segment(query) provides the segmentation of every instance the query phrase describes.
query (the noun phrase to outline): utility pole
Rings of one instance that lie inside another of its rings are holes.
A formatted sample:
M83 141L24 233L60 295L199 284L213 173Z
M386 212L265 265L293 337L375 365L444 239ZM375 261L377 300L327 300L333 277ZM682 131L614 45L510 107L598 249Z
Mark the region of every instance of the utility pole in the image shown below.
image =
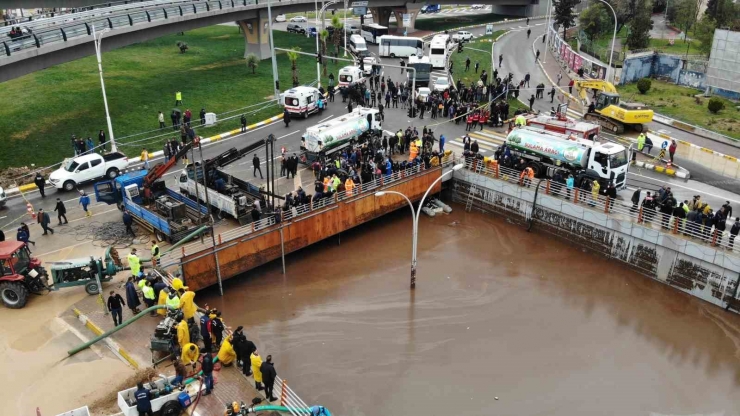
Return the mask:
M268 21L269 39L270 47L272 50L271 57L274 85L273 83L274 90L274 94L276 101L279 106L280 102L280 91L279 87L278 78L276 58L274 50L274 45L272 29L272 24L273 20L271 14L271 1L268 0L267 5L268 17L269 23Z
M95 31L95 27L93 24L92 31L99 72L102 93L104 104L109 135L109 139L111 143L111 151L114 152L118 150L115 142L109 110L108 106L103 74L101 52L101 44L103 35L110 30L106 28L101 32L99 38Z

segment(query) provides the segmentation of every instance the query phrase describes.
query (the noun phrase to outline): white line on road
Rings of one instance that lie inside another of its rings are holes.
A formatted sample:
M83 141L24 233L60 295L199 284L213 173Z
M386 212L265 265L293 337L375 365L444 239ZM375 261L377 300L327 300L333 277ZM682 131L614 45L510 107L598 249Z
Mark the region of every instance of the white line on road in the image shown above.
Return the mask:
M287 137L296 133L300 132L300 130L299 130L292 132L277 138L277 140Z
M319 121L319 123L320 123L333 117L334 117L333 114Z

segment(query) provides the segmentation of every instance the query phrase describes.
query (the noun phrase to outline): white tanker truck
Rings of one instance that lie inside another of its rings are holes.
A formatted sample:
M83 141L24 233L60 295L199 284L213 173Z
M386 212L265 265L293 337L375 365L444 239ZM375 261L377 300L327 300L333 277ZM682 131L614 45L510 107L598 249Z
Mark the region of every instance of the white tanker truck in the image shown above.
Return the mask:
M382 136L381 117L378 110L370 108L357 107L353 112L308 128L301 139L301 162L309 164L316 160L321 153L327 155L335 152L355 142L359 142L365 139Z
M628 151L624 146L614 143L601 143L529 127L515 128L507 137L506 144L510 149L514 164L518 163L520 158L525 159L525 165L532 168L536 177L553 177L556 171L572 173L578 186L583 178L598 179L603 189L612 181L618 189L626 188L626 177L629 164Z

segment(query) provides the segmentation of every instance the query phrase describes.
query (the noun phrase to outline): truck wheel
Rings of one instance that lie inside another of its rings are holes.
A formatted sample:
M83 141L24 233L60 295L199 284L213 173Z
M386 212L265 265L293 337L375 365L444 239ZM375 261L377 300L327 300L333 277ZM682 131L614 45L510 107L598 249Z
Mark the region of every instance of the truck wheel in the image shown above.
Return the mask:
M536 178L540 178L544 175L545 171L545 167L540 163L536 162L531 162L527 165L533 169L534 175Z
M633 125L633 127L636 132L640 133L644 131L644 125L642 124L637 124Z
M22 283L16 282L7 282L0 284L0 296L4 305L9 308L14 309L19 309L25 307L28 297L28 290Z
M305 111L303 114L303 118L306 119L308 118L308 111Z
M63 185L63 188L64 190L69 192L74 190L76 185L74 181L68 180L70 181L66 181Z
M390 56L391 58L395 58L396 57L395 53L391 53Z
M157 240L157 241L162 242L166 241L166 236L160 231L156 230L155 232L155 236Z
M108 170L106 174L108 178L112 179L116 178L119 174L119 172L117 168L112 168Z
M123 202L117 202L116 204L117 208L121 211L124 211L124 207Z
M85 284L85 291L90 295L95 295L99 293L99 287L96 281L91 281Z
M181 407L178 401L172 400L164 404L160 410L160 416L179 416L182 411Z

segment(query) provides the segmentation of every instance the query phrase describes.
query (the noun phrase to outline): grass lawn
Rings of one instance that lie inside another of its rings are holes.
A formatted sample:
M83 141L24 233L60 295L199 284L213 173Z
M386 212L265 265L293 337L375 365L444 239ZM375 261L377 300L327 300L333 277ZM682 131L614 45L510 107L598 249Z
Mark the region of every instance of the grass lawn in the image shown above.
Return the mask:
M464 44L464 48L462 53L458 53L454 50L451 55L451 61L454 63L453 68L453 77L456 81L461 80L466 85L470 85L471 82L477 82L480 78L480 72L485 69L488 74L489 81L493 75L491 68L491 53L492 42L506 31L500 30L489 35L478 38ZM470 71L465 72L465 62L468 57L471 61ZM481 63L477 74L474 70L475 63Z
M709 112L707 108L708 98L700 97L700 105L693 96L702 92L698 90L656 80L652 80L652 87L645 96L638 93L635 82L624 86L618 86L619 93L628 101L642 102L650 106L654 111L687 123L697 125L727 135L736 139L740 139L740 112L736 108L736 104L725 99L725 109L716 114Z
M664 53L680 55L685 55L687 52L687 45L689 46L688 53L690 55L699 55L703 54L699 49L701 42L697 40L690 40L688 43L681 39L675 39L673 45L670 44L668 39L650 39L650 45L649 47Z
M235 119L219 122L216 127L195 130L202 137L238 127L239 109L268 100L274 91L270 59L261 62L254 75L244 62L244 37L234 26L213 26L188 32L183 36L173 35L107 52L102 56L107 95L115 135L120 148L129 155L137 155L145 144L152 150L160 150L164 138L150 138L156 134L173 133L171 127L158 132L157 114L161 109L169 126L175 91L182 91L184 104L179 109L191 109L195 121L201 108L219 114L234 110ZM98 129L107 130L98 74L94 56L81 59L40 71L0 84L0 96L13 98L0 108L0 128L6 148L0 154L0 167L29 165L44 166L59 162L72 154L70 139L71 134L84 137L91 136L97 142ZM315 52L315 41L298 35L275 31L274 37L277 47L299 47L306 52ZM304 84L316 79L315 58L302 55L299 59L299 80ZM277 56L281 90L285 90L292 85L291 64L284 52ZM280 112L276 106L247 115L250 124ZM175 45L177 41L187 42L190 49L181 55ZM336 75L343 63L329 65L329 70ZM129 138L125 136L148 131L153 132Z
M490 13L483 14L463 16L438 17L426 19L420 19L416 21L416 30L422 30L441 31L464 26L488 23L494 23L508 19L517 18L512 16L501 15Z

